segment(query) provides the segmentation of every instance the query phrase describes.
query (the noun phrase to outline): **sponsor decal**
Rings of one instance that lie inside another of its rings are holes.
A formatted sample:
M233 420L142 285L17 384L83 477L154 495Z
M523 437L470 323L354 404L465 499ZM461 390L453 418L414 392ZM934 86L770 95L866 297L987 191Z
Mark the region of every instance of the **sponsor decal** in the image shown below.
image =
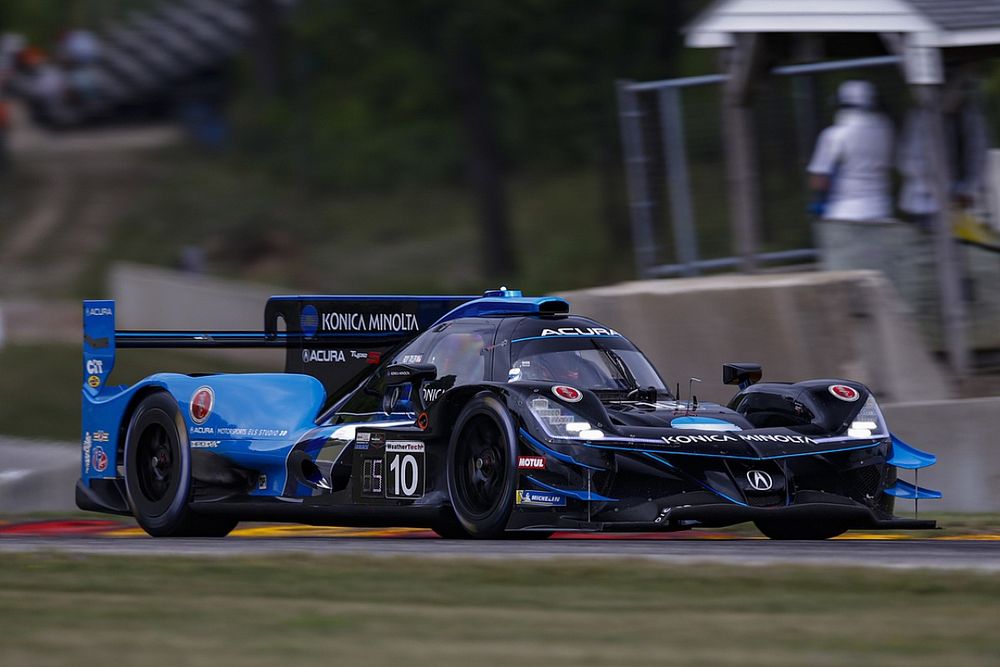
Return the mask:
M103 430L99 430L94 432L92 438L93 442L102 443L107 443L109 440L109 433Z
M585 328L573 327L561 327L563 328L550 329L546 328L542 330L541 337L553 336L621 336L618 332L612 329L600 327L589 327Z
M113 315L112 309L108 307L87 307L86 310L86 315L90 317L98 317L109 316Z
M364 442L366 443L370 441L371 437L371 432L361 432L357 433L356 440L358 442Z
M84 333L84 340L86 344L95 349L100 349L107 348L109 344L109 337L92 338L88 335Z
M370 352L365 356L367 356L368 364L376 365L381 363L381 352Z
M425 445L423 442L415 441L394 441L392 442L386 442L385 449L386 453L399 452L405 452L412 453L417 452L421 453L425 451Z
M773 485L773 481L770 475L766 472L758 470L749 470L746 474L747 480L753 490L760 491L767 491L771 489Z
M346 359L344 351L340 350L326 350L322 349L318 350L303 349L302 354L302 359L303 363L343 363Z
M578 402L584 397L581 391L573 387L564 385L556 385L552 387L552 391L555 396L567 402L573 403Z
M408 364L421 363L423 356L422 354L411 354L407 355L404 355L401 360L401 363Z
M82 444L83 465L85 474L89 473L91 465L91 460L92 438L90 433L86 431Z
M87 384L92 388L98 388L101 382L100 377L96 375L90 375L87 380Z
M546 467L544 457L536 456L518 456L517 463L518 469L539 470L544 470Z
M202 424L208 419L211 414L215 398L213 388L206 386L202 386L195 391L191 400L189 408L191 417L194 423L198 424Z
M517 490L516 495L516 504L520 505L541 506L566 506L566 497L558 493L529 490Z
M420 390L421 398L426 405L437 401L446 390L443 388L431 388L422 386Z
M425 469L424 443L419 441L387 441L385 445L384 465L386 474L385 479L385 498L416 498L424 495Z
M201 426L197 426L190 429L190 433L196 435L211 435L215 433L215 429L212 427Z
M258 428L256 427L218 427L214 432L221 436L228 436L232 438L259 437L283 437L287 435L288 431L284 429Z
M762 434L742 433L738 435L732 435L725 433L707 433L703 434L662 436L663 443L670 445L678 445L702 443L733 443L737 442L760 443L801 444L816 444L815 440L807 436L787 434Z
M105 471L108 466L108 458L102 446L97 445L93 447L91 460L94 471L100 473Z
M401 390L399 386L394 386L390 394L387 395L385 399L384 412L387 414L391 414L394 410L399 400Z
M854 402L860 398L860 393L855 389L846 385L838 384L829 386L828 390L834 397L847 402Z
M303 334L308 338L313 338L317 332L319 327L319 317L317 309L312 305L305 305L300 312L300 326Z
M88 359L86 362L86 371L88 375L102 375L104 371L103 370L103 361L99 359Z
M191 440L190 445L192 449L213 449L218 447L221 441L215 440Z
M266 474L260 474L258 478L258 482L257 486L258 490L266 490L268 487L267 477Z
M401 331L417 331L419 326L416 316L411 313L334 313L323 313L321 322L323 331L372 332Z

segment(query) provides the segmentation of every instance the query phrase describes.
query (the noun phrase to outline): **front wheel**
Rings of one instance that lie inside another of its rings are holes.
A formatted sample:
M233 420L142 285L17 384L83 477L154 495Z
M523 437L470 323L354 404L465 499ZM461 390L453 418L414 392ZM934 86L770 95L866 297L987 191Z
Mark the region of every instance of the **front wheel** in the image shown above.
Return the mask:
M471 537L481 539L497 539L503 537L513 506L516 476L514 466L516 459L516 438L513 420L504 405L493 395L480 395L468 403L458 417L449 444L447 464L447 476L450 499L458 524Z
M759 520L754 522L759 531L771 540L823 540L833 538L846 532L847 528L835 523L830 524L819 522L796 522Z
M192 491L191 464L185 424L176 402L167 393L155 393L143 399L133 414L129 424L124 451L125 480L128 499L137 522L150 535L156 537L221 537L227 535L238 522L232 519L199 515L189 508Z

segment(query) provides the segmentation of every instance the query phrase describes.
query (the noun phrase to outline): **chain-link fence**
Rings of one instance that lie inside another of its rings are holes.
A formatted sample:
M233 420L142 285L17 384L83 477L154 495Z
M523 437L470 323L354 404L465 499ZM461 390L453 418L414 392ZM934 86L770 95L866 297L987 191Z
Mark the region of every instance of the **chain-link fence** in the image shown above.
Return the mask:
M693 275L706 271L738 267L743 259L736 256L730 225L730 204L727 193L722 100L724 74L649 82L620 81L617 89L636 263L641 277ZM898 128L911 101L895 56L778 67L754 89L753 120L761 245L757 259L759 264L810 261L815 257L810 229L809 198L805 172L818 133L832 121L837 87L844 79L861 78L871 81L879 91L882 108Z

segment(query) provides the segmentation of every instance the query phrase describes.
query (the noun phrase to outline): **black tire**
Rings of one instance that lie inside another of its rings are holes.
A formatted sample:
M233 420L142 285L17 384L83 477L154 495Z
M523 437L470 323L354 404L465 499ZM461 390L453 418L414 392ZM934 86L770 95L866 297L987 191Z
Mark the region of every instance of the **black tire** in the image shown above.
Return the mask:
M447 478L450 499L458 524L470 537L478 539L497 539L503 537L513 507L516 479L515 467L516 455L516 439L514 423L508 411L496 397L487 394L475 397L464 408L456 421L449 445L447 463Z
M456 520L452 522L442 522L432 527L433 532L437 534L440 538L447 539L469 539L471 536Z
M848 530L841 525L818 522L806 523L802 522L772 521L761 520L754 522L759 531L771 540L823 540L832 538L840 535Z
M191 463L186 426L177 404L169 394L159 392L144 398L133 414L128 427L124 452L125 483L130 506L139 525L150 535L156 537L224 537L236 526L237 521L229 518L199 515L190 509L193 486L191 475Z

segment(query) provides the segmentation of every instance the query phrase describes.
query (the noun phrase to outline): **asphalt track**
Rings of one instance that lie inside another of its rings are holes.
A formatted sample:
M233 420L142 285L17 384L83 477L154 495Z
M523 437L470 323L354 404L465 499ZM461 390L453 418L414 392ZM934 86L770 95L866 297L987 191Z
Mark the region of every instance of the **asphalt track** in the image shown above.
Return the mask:
M901 569L965 570L1000 573L1000 537L992 535L958 538L910 539L874 539L867 534L820 542L783 542L712 535L699 539L688 533L683 538L645 535L601 537L565 534L545 541L474 541L434 539L427 531L407 529L371 530L316 528L300 526L243 526L232 536L222 539L154 539L142 536L136 527L120 527L107 532L78 526L74 534L54 533L31 529L18 530L9 525L0 534L0 553L25 552L55 552L81 554L170 555L221 557L283 554L321 556L409 557L548 560L555 559L640 559L672 564L706 564L752 566L783 565L870 567Z

